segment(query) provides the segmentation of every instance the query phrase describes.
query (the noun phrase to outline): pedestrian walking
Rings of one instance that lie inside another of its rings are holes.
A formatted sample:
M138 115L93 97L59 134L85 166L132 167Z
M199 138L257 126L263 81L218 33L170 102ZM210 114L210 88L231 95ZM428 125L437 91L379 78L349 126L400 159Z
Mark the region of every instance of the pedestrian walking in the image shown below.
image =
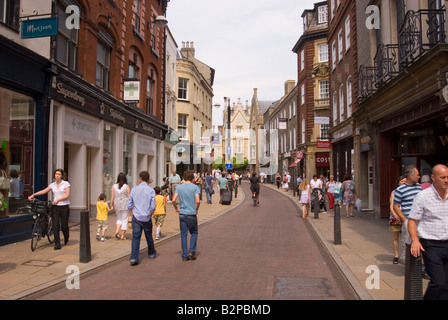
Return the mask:
M407 226L408 222L407 220L415 197L423 190L418 182L420 178L418 170L413 166L408 166L405 170L404 176L406 177L406 182L397 188L394 193L394 212L398 214L402 222L401 239L401 255L400 260L405 261L405 251L406 243L410 243L411 240L409 235Z
M277 188L279 189L281 185L281 177L279 173L277 173L276 176L276 180Z
M162 195L161 194L161 188L157 186L154 188L155 194L156 208L154 212L154 223L157 229L156 230L156 235L155 239L157 240L161 238L161 230L163 226L165 218L166 218L166 204L168 201L166 197Z
M444 165L436 165L433 169L431 177L433 184L428 188L422 191L416 195L409 214L408 227L409 233L412 240L411 253L413 256L417 257L422 253L425 264L426 271L431 278L424 296L424 300L448 300L448 230L446 226L448 225L448 167Z
M342 184L343 194L343 204L346 208L346 216L347 218L351 217L355 217L353 213L355 201L356 193L354 181L351 179L351 175L347 173L344 177L344 180Z
M225 192L229 190L228 184L228 180L226 177L226 172L222 172L222 173L218 180L219 185L220 197L220 204L222 201L222 197L224 193Z
M112 210L107 203L107 197L103 192L98 198L96 206L97 206L97 210L96 219L98 221L96 239L102 241L103 243L106 239L106 233L108 226L108 213Z
M311 199L311 188L306 178L304 178L301 182L299 186L300 194L300 202L302 206L302 218L305 219L309 216L310 205Z
M288 178L286 173L285 172L283 179L283 186L281 186L285 189L286 193L289 189L289 183Z
M395 190L392 190L390 197L390 210L389 225L389 229L393 234L393 243L394 253L393 264L398 264L399 260L399 236L401 231L402 223L401 219L397 212L395 212L394 207L394 198ZM405 183L407 178L403 175L397 178L396 184L396 188Z
M36 196L46 194L50 191L52 191L53 197L53 206L52 219L54 238L55 238L54 245L54 250L61 249L60 236L60 231L62 231L64 238L64 246L69 242L69 227L68 223L70 214L69 204L70 205L69 197L70 195L70 183L66 179L65 173L63 169L56 169L54 172L54 176L56 181L51 183L48 187L29 196L28 199L31 200Z
M169 187L171 192L171 198L170 196L171 201L173 196L174 196L175 190L179 184L180 184L182 179L181 178L177 173L175 169L174 169L168 179L169 183Z
M185 261L196 259L196 255L198 232L198 225L197 216L200 204L199 195L200 191L198 187L192 183L194 175L192 170L185 172L184 177L184 183L178 186L175 193L172 201L174 208L179 215L179 219L181 236L182 260ZM179 208L176 202L177 197L180 201L180 206ZM190 234L190 244L188 245L188 231Z
M334 187L336 186L336 182L334 179L334 175L330 175L330 179L327 181L326 186L327 193L329 202L329 207L331 211L333 210L334 206Z
M130 193L130 188L127 182L126 174L122 172L118 174L116 183L112 186L111 191L111 201L112 207L115 211L116 217L116 226L115 237L118 239L125 240L125 234L128 229L128 223L129 213L127 208L127 204Z
M213 184L214 186L214 179L212 175L207 172L206 174L205 181L205 190L207 202L207 204L212 204L212 196L214 193Z
M143 231L144 232L148 249L148 255L150 259L154 259L156 256L156 252L152 235L152 222L151 218L156 206L154 189L149 186L150 175L146 170L139 173L139 184L131 189L127 207L132 218L132 227L133 233L131 247L130 265L133 266L139 263L140 240Z

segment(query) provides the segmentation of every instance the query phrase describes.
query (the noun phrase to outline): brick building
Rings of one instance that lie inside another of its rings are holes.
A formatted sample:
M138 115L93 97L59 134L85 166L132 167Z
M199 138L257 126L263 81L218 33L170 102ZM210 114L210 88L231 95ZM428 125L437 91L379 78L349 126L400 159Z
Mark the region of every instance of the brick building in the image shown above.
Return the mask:
M302 15L304 23L304 32L292 50L298 55L297 113L298 143L297 149L305 156L298 164L298 174L311 179L314 174L328 176L330 171L330 150L328 133L330 122L330 92L327 37L328 33L328 6L326 1L315 3L313 9L305 10Z

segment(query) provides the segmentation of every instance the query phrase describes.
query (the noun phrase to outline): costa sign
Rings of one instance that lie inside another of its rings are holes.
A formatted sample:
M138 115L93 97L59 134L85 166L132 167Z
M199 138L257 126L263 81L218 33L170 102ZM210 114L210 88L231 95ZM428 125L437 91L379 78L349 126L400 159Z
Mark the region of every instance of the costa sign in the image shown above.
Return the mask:
M330 164L330 154L328 153L317 153L316 156L316 167L328 167Z

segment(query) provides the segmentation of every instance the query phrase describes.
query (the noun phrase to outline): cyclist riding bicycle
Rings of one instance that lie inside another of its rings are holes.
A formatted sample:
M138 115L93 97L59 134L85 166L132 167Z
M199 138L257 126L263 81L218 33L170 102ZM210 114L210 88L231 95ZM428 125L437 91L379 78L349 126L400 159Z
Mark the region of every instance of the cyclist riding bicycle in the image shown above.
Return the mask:
M256 194L257 204L259 204L259 200L260 184L260 179L255 172L253 174L252 172L252 177L249 179L250 187L251 192Z

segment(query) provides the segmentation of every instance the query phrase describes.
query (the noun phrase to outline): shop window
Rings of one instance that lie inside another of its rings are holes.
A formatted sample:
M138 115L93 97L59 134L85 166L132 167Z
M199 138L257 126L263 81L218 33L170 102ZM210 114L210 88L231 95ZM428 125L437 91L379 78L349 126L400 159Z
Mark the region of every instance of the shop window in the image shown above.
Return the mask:
M133 168L133 134L131 133L126 133L126 131L123 135L123 172L126 173L127 181L128 185L132 188L133 184L132 182Z
M32 192L34 170L33 166L34 162L34 131L35 123L34 119L35 111L35 103L32 98L0 87L0 217L12 216L25 213L29 213L27 206L26 199Z
M114 184L116 175L114 171L115 159L114 160L115 149L116 129L110 125L106 124L104 126L103 151L103 191L108 197L110 197L112 185Z

